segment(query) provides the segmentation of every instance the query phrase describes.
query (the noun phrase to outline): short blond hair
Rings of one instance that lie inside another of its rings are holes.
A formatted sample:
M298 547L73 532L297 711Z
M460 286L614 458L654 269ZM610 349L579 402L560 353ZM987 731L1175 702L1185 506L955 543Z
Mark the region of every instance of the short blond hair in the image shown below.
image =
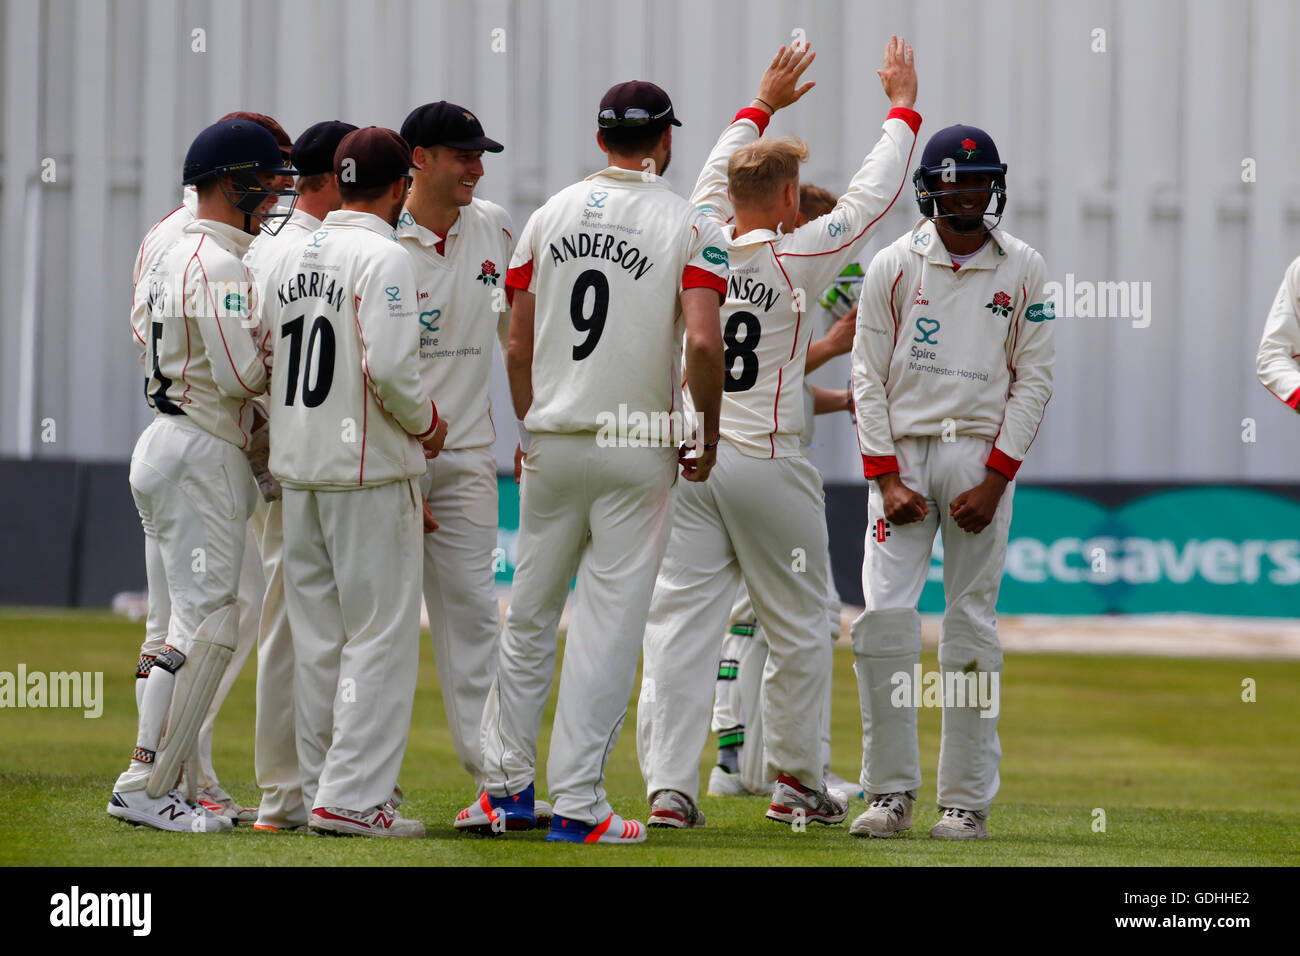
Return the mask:
M779 138L763 138L741 147L734 152L728 164L728 181L732 199L734 203L763 205L777 198L774 193L787 183L797 181L800 164L806 161L810 151L802 139L792 136Z

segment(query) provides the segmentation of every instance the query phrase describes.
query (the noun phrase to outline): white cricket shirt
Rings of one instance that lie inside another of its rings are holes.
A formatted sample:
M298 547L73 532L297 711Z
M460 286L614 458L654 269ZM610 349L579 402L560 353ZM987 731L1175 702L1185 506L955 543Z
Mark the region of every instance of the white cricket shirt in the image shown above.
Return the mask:
M994 440L987 465L1012 480L1037 432L1052 386L1054 304L1045 297L1046 266L1035 249L998 228L975 256L957 271L933 223L927 218L872 258L860 298L853 352L853 380L859 439L866 478L898 470L893 441L899 438L953 434Z
M890 209L906 183L921 117L911 109L892 108L882 126L883 132L833 210L785 235L759 228L735 237L732 206L727 191L727 166L735 150L758 139L771 116L762 110L745 108L720 136L697 182L691 201L724 230L730 264L727 298L722 309L725 375L720 434L748 456L769 458L803 455L801 435L806 426L804 379L808 347L815 329L808 310L815 307L821 292L855 259L881 217Z
M630 442L646 436L645 420L675 424L681 416L681 349L685 325L678 294L691 287L707 287L725 296L727 269L726 242L719 228L654 174L609 167L559 192L529 218L518 240L506 285L536 294L532 378L534 397L524 423L532 433L598 433ZM669 442L681 438L675 426Z
M184 227L180 236L136 283L133 314L140 317L135 333L147 369L146 398L157 414L183 415L213 435L244 449L249 443L252 420L251 400L264 391L267 378L262 336L254 321L258 306L252 277L241 261L253 237L236 227L209 220L195 220Z
M508 322L505 277L512 250L513 225L505 209L493 203L477 198L462 209L444 239L416 222L407 210L398 221L397 235L412 258L417 286L421 376L425 391L433 397L449 425L445 449L480 447L491 444L495 438L490 396L493 351L502 321ZM436 251L441 240L445 253Z
M1300 410L1300 258L1296 258L1288 267L1267 318L1257 358L1257 372L1260 382L1276 397L1293 409Z
M419 477L426 469L419 440L433 433L438 412L420 382L415 280L409 256L386 221L368 213L340 209L329 213L317 231L274 269L267 282L267 296L262 314L273 359L268 401L271 425L270 471L287 487L323 490L345 490Z

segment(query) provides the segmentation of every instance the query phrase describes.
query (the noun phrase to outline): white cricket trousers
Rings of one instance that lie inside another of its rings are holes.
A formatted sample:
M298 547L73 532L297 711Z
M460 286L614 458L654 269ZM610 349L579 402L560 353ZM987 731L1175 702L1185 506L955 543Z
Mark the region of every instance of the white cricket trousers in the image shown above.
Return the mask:
M676 476L676 448L600 448L593 434L537 434L523 463L517 567L499 648L498 670L484 710L482 732L486 791L497 797L517 793L533 782L541 720L550 693L556 648L555 630L576 569L577 576L548 761L548 793L557 815L595 825L612 812L603 783L603 769L625 718L633 688L651 594L667 537L671 514L669 493Z
M804 456L760 460L743 454L724 439L719 446L717 464L706 483L681 483L676 490L675 513L670 540L655 588L644 640L643 682L638 708L638 752L648 795L670 788L697 800L701 752L708 737L717 664L737 585L743 575L757 617L766 630L770 648L764 671L763 727L765 757L769 776L790 775L813 789L823 787L820 724L832 650L826 634L827 537L821 476Z
M935 529L943 534L943 575L946 609L942 623L938 657L943 686L948 686L953 673L990 672L1001 675L1002 654L996 631L996 603L1006 552L1015 483L1008 484L990 525L976 535L961 530L949 514L950 501L984 481L992 441L964 436L950 443L933 438L901 438L894 443L903 484L925 497L930 512L925 520L900 526L886 521L878 483L870 482L863 574L864 612L853 624L852 636L863 726L863 760L860 783L867 794L913 791L921 785L916 707L893 705L894 692L904 678L910 683L923 646L917 604L928 574ZM999 785L998 766L1001 754L996 717L984 717L976 704L944 707L937 784L938 805L983 812L990 807ZM920 688L913 688L913 703L921 699Z
M490 446L445 450L429 462L421 487L440 528L423 539L423 590L444 706L457 755L479 789L483 781L481 729L483 708L497 668L497 647L502 621L496 594L493 560L498 528L498 485L496 461Z
M143 432L134 449L130 469L130 483L146 539L146 566L149 579L152 618L155 594L166 593L168 609L165 643L188 655L195 632L207 617L225 605L235 604L248 520L257 491L243 452L182 416L159 415ZM152 765L133 760L119 779L115 791L144 790ZM147 717L142 710L140 740L159 738L168 703L160 699ZM147 635L158 625L156 619L147 629Z
M295 732L294 671L294 652L285 599L283 548L283 508L281 500L261 504L253 521L262 516L260 547L265 588L258 625L256 707L254 761L257 783L262 792L257 823L286 829L308 823L308 810L303 801Z
M766 634L756 616L743 579L737 593L727 631L724 635L717 679L711 728L719 737L719 746L729 730L742 746L740 764L741 783L750 791L759 792L770 789L773 779L768 776L764 757L761 709L763 678L768 649ZM833 650L826 676L822 708L821 745L824 775L830 768L830 719L833 661ZM841 601L834 585L828 549L827 556L827 625L832 646L839 638Z
M417 483L412 479L346 491L321 491L284 488L282 500L285 597L293 646L295 723L304 805L316 808L332 807L362 811L381 805L393 796L406 744L417 677L419 634L419 588L422 524Z
M261 527L265 518L266 504L255 490L254 510L247 523L245 544L237 591L238 625L237 646L231 661L214 695L197 737L198 762L196 784L199 788L215 788L220 786L219 778L213 766L212 749L215 720L257 640L265 586L262 571L257 557ZM157 539L146 537L146 573L149 595L145 640L140 650L141 660L137 673L136 690L137 708L141 705L147 678L139 679L140 670L154 659L168 641L171 607L166 584L166 575Z

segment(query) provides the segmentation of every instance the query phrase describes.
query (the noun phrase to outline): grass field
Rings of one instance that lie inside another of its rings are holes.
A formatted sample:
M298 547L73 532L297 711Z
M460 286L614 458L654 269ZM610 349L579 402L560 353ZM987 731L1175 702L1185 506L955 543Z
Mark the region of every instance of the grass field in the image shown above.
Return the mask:
M691 832L652 831L647 844L631 847L589 847L544 844L540 832L495 839L461 837L450 826L456 811L473 797L472 785L456 759L448 736L431 651L423 646L419 686L402 780L408 798L403 813L424 820L430 836L422 841L343 839L255 832L246 826L218 836L166 833L129 827L104 813L112 781L125 765L135 734L134 667L143 626L99 613L0 611L0 671L103 671L105 704L97 720L70 709L0 709L0 861L3 865L953 865L1300 865L1299 663L1057 655L1007 655L1003 682L1001 789L989 823L990 839L973 845L931 841L940 713L923 709L920 714L923 784L912 834L889 842L852 839L845 825L797 833L765 819L763 798L703 798L708 828ZM213 759L226 787L250 805L258 800L252 765L254 661L250 661L218 721ZM850 651L837 647L833 705L833 767L845 777L856 777L860 730ZM616 811L644 819L646 804L635 754L632 711L609 765L608 785ZM1242 702L1244 678L1255 680L1257 702ZM1105 832L1094 832L1094 809L1105 810ZM551 715L548 709L540 752L545 756ZM922 660L927 671L935 666L932 652ZM855 799L850 816L866 808Z

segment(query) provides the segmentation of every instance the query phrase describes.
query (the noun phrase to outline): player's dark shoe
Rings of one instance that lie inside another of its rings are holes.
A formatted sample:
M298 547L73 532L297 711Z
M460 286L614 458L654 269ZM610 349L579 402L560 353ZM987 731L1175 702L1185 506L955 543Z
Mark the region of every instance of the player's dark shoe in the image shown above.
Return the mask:
M846 818L848 806L847 794L838 790L813 790L803 786L793 777L783 775L778 778L766 816L772 820L794 825L817 823L826 825L839 824Z
M520 793L503 797L496 797L484 791L474 803L460 811L454 822L455 829L465 832L487 835L496 835L508 831L530 830L537 827L537 819L535 810L534 785L531 784Z
M656 792L651 799L651 812L647 821L648 826L666 828L702 828L706 826L704 814L687 796L677 791L665 789Z
M629 844L645 842L647 834L646 827L637 820L624 820L621 816L611 813L603 822L594 825L556 815L553 819L546 837L546 842L600 843Z

